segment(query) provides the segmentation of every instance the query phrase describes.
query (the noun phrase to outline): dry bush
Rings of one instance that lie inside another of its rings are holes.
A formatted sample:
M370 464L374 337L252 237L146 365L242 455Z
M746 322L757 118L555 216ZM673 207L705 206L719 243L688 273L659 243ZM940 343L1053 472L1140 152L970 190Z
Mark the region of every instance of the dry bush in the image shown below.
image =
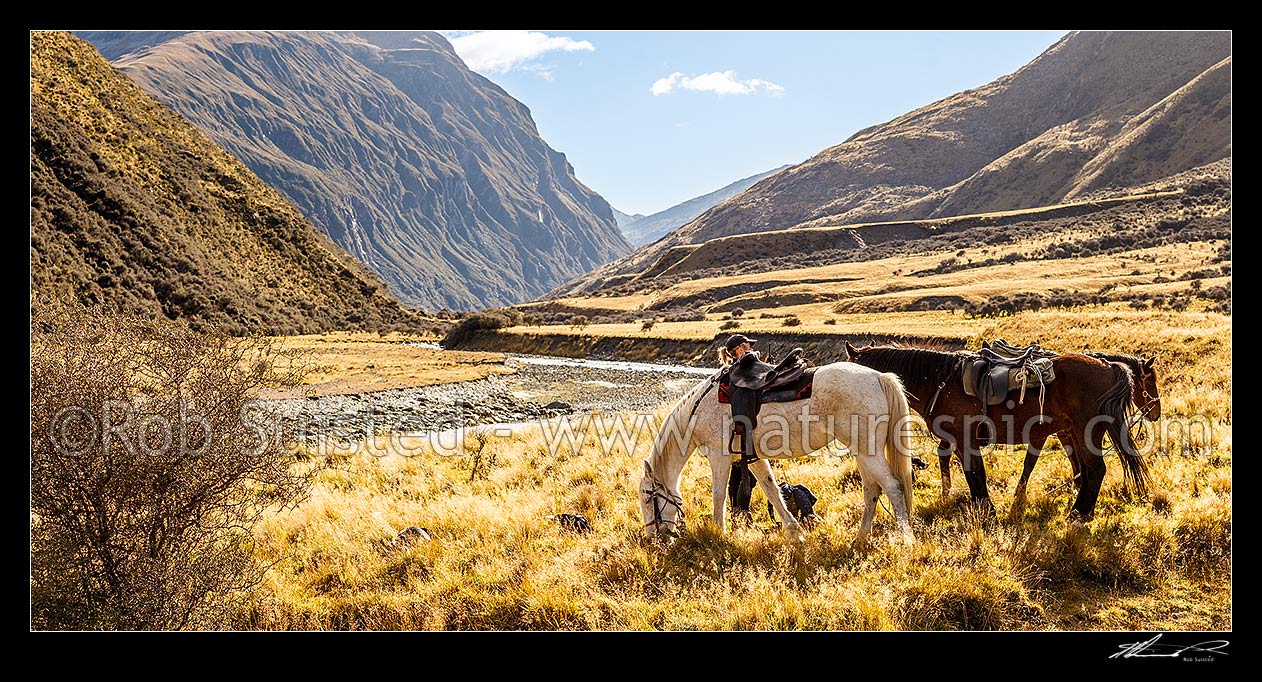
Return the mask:
M36 629L177 629L215 626L225 600L260 582L263 570L254 557L252 527L266 510L299 501L308 489L306 474L295 463L278 429L270 429L251 412L251 395L261 386L296 382L299 376L278 376L272 366L279 353L263 340L194 332L182 324L72 304L35 305L31 314L31 626Z

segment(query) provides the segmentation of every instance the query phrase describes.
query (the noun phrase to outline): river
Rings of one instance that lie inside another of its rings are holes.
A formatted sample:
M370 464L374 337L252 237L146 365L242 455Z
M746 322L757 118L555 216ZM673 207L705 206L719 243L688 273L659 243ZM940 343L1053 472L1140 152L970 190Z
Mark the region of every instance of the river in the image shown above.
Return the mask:
M676 399L717 369L665 364L509 354L504 365L515 370L512 374L496 375L474 381L355 394L267 401L266 409L310 438L320 434L346 441L362 439L366 433L403 432L415 434L449 432L454 428L483 427L504 435L520 427L562 418L582 417L593 412L607 414L619 412L650 414L662 404ZM433 344L410 344L429 347Z

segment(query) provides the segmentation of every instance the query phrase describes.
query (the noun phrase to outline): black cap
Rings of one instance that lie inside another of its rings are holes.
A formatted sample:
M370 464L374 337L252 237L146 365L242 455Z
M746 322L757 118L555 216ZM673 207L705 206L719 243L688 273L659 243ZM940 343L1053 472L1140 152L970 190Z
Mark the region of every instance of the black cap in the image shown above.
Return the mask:
M737 346L743 343L747 343L752 344L756 343L756 340L748 338L742 334L734 334L728 338L725 345L728 351L732 351Z

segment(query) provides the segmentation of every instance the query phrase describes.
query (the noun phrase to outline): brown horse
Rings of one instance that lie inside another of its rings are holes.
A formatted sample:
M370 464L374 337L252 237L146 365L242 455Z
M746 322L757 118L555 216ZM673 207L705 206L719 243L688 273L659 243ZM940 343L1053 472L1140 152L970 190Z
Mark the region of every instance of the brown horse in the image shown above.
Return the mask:
M1155 422L1161 418L1161 406L1156 373L1154 366L1156 357L1145 359L1127 354L1084 351L1085 355L1110 362L1118 362L1125 365L1130 371L1134 380L1132 390L1132 404L1141 416L1148 421ZM1024 503L1028 481L1041 454L1041 448L1027 443L1027 451L1022 472L1014 494L1014 505L1018 506ZM1073 481L1076 487L1080 489L1082 483L1081 470L1081 463L1075 455L1071 443L1061 443L1069 459L1073 473ZM944 491L950 491L949 459L949 455L940 461Z
M1126 482L1141 496L1147 494L1147 466L1130 441L1126 427L1133 382L1131 372L1123 365L1080 354L1062 354L1052 358L1055 380L1048 384L1042 398L1037 388L1027 391L1023 399L1013 390L1002 404L986 407L963 390L964 365L977 356L968 352L949 352L906 346L871 346L860 349L846 343L850 361L900 376L909 395L911 408L921 415L932 434L940 439L939 456L949 458L953 451L960 459L973 501L993 514L980 447L993 444L1013 445L1028 444L1041 449L1049 436L1055 435L1074 452L1082 469L1082 483L1070 514L1070 521L1085 522L1091 520L1106 470L1103 441L1106 433L1119 453Z

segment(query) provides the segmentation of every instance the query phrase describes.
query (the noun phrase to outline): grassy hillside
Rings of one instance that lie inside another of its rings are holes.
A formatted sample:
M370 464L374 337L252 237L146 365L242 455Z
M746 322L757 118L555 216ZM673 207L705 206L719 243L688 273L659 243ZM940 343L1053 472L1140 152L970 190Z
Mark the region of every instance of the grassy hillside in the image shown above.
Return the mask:
M601 280L646 271L670 248L735 235L810 226L932 219L1031 208L1076 201L1102 191L1117 193L1231 157L1231 33L1227 31L1081 31L1070 33L1019 70L980 87L960 92L859 132L798 165L772 175L663 238L605 266L562 289L563 293L592 289Z
M310 333L333 329L379 329L414 327L418 315L400 306L375 276L319 232L284 197L174 112L160 104L106 62L91 45L67 33L35 32L31 33L31 296L60 296L92 303L116 304L133 311L188 320L195 328L211 322L233 332Z

